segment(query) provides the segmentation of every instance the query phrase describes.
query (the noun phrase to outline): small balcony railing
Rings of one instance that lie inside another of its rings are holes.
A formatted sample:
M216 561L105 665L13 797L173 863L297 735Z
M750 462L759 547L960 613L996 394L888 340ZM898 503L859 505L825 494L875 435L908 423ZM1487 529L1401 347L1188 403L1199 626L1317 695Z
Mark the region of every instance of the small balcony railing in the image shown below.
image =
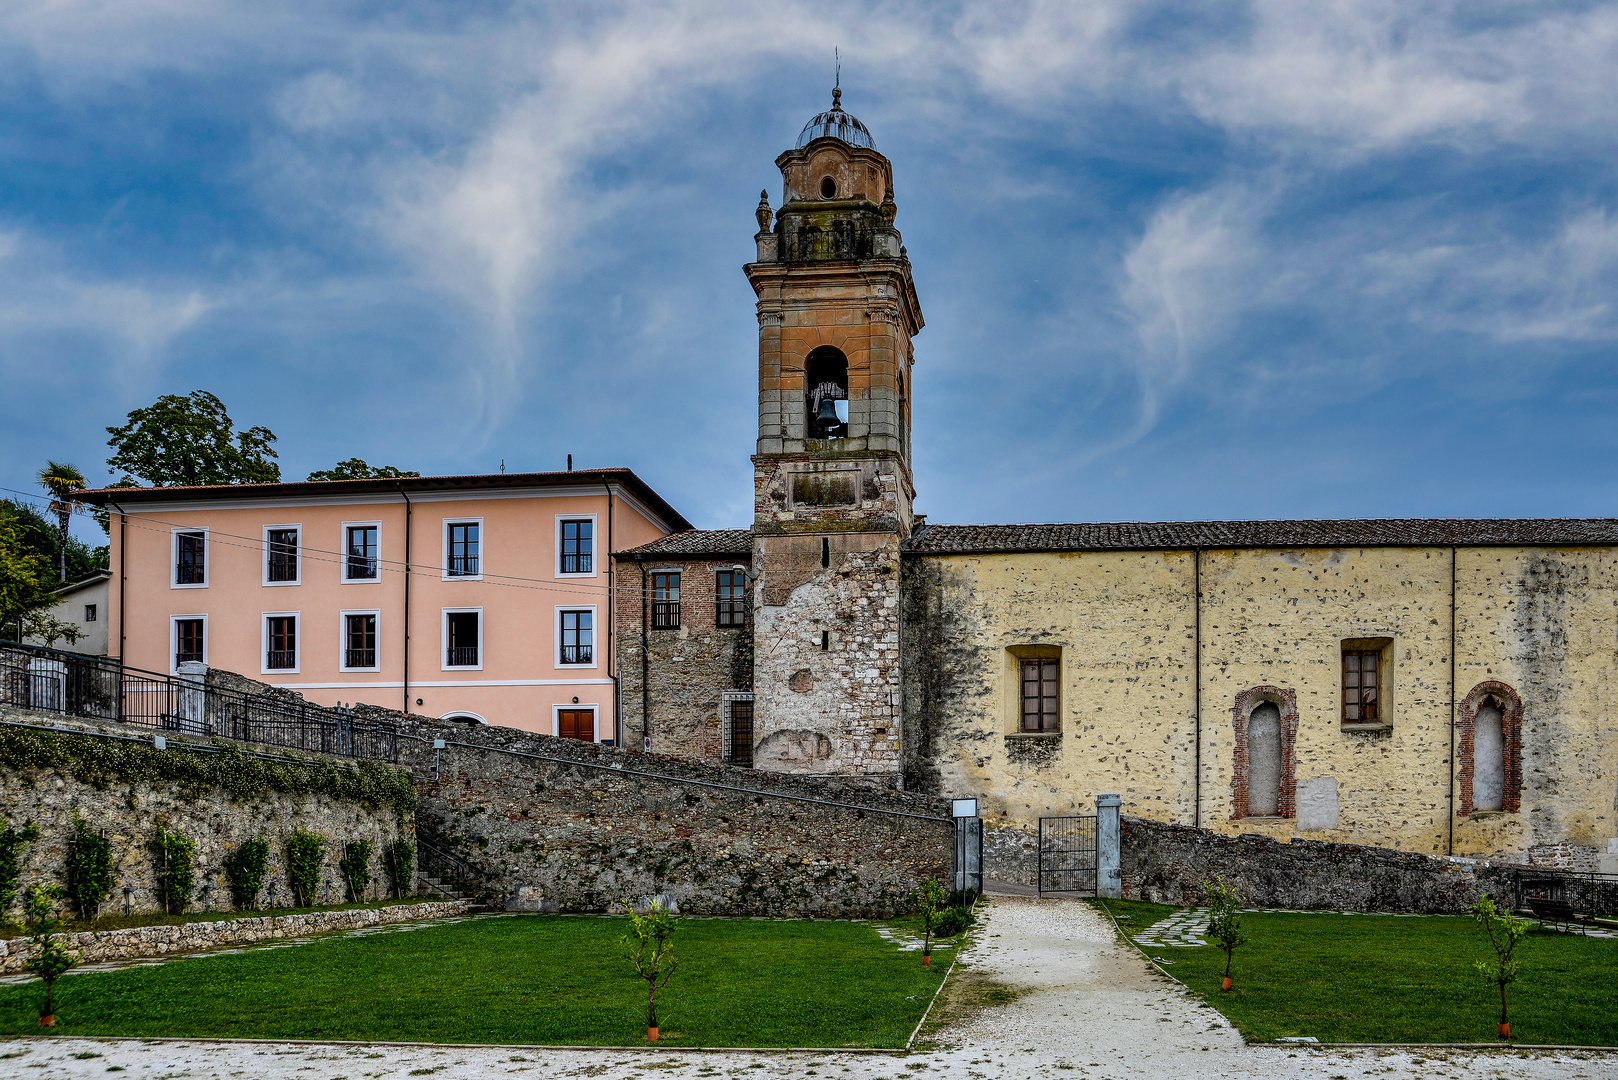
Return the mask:
M593 660L593 646L588 644L582 645L563 645L561 649L561 663L566 664L590 664Z
M266 656L266 668L272 670L280 670L293 669L297 666L296 661L296 652L288 650L268 650Z
M739 627L745 624L746 603L742 600L717 600L716 625L722 627Z
M349 555L347 559L347 576L349 580L372 579L377 578L377 559L353 555Z
M346 649L344 653L344 665L349 668L371 668L376 666L376 648L362 648L360 649Z
M203 661L203 653L199 650L183 650L176 651L175 658L176 665L191 662L199 663Z
M476 667L480 663L478 646L462 647L451 647L447 648L446 666L453 667Z
M657 629L678 629L681 624L681 601L653 601L652 606L652 628Z
M285 554L272 554L269 560L268 569L268 580L272 582L290 582L298 580L297 559L295 555Z
M565 574L587 574L592 573L593 565L592 555L588 553L582 554L563 554L561 572Z
M449 559L448 576L477 576L479 572L479 557L475 555L453 556Z

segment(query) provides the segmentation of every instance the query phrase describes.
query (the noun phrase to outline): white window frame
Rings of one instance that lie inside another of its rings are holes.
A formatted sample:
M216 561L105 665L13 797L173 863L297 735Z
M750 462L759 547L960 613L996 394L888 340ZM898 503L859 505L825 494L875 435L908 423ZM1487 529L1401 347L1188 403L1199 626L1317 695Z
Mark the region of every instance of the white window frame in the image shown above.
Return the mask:
M488 722L484 717L468 710L459 710L444 715L439 718L448 720L461 719L470 719L474 720L479 724L487 726Z
M301 654L305 636L305 627L301 620L301 611L267 611L261 613L261 645L259 655L262 675L284 675L301 673ZM267 663L270 618L291 617L295 619L295 635L294 664L292 668L268 668Z
M555 576L560 579L591 578L599 576L600 561L598 548L599 532L597 514L557 514L555 518ZM563 547L562 526L564 521L588 521L592 524L591 571L587 573L566 573L562 572Z
M294 586L301 585L304 567L303 546L304 532L301 523L262 525L261 534L262 553L261 566L261 584L267 587ZM270 546L269 533L280 530L297 530L297 543L294 555L297 573L296 579L289 581L271 581L269 577L270 555Z
M209 642L208 615L203 613L170 615L169 619L168 666L171 674L178 674L178 665L176 660L178 640L177 625L178 621L202 620L203 626L203 663L207 665L209 657Z
M486 550L487 538L483 518L472 516L443 517L441 528L441 569L442 581L482 581L486 566ZM449 530L451 525L477 523L479 534L479 572L475 575L450 574L450 539Z
M379 584L383 579L382 558L383 530L381 521L345 521L340 526L338 550L340 554L339 563L339 580L341 584L366 585ZM377 532L377 575L373 578L350 578L347 573L348 565L348 532L349 528L375 528Z
M553 666L559 670L590 670L600 667L602 652L601 628L596 605L578 604L565 604L554 607L553 630L554 635L553 658ZM592 616L592 661L588 664L562 663L562 615L563 611L588 611Z
M587 709L592 712L592 743L599 744L601 735L601 716L599 703L583 703L575 704L552 704L552 723L550 735L560 738L559 712L563 710L580 710Z
M380 609L345 609L339 613L338 636L338 667L341 672L375 672L380 670L382 654L382 622ZM363 616L370 615L376 618L377 663L367 667L351 667L346 664L347 642L347 620L349 616Z
M211 575L212 554L209 526L199 527L176 527L171 530L171 550L167 575L169 579L171 589L207 589ZM178 556L178 542L181 534L203 534L203 581L199 583L181 583L177 582Z
M439 653L440 671L483 671L488 646L486 621L483 606L475 607L445 607L441 609L441 641ZM479 662L476 666L464 665L451 666L447 664L449 633L448 635L449 615L458 613L474 613L478 614L479 636L478 650ZM468 521L472 519L452 519L456 521Z

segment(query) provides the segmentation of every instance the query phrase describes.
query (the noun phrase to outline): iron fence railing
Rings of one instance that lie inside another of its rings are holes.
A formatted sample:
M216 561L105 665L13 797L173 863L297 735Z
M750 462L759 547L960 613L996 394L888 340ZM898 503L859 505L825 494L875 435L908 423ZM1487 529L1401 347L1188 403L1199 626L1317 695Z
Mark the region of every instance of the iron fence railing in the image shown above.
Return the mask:
M432 878L438 880L440 891L451 891L464 897L481 898L489 891L489 883L495 875L476 866L460 856L428 841L417 832L417 872L423 879ZM422 882L431 886L430 882Z
M654 601L651 606L652 624L653 629L679 629L681 620L681 601Z
M593 645L562 645L561 650L561 663L566 664L592 664L593 650Z
M453 667L476 667L479 663L479 648L475 646L449 646L446 651L446 666Z
M1037 884L1039 893L1075 893L1095 895L1097 884L1097 816L1043 817L1039 819Z
M291 650L271 650L266 653L266 668L272 670L291 670L297 668L297 661L296 652Z
M321 753L397 762L401 737L395 728L355 719L348 709L324 707L288 697L243 692L207 685L204 675L166 675L121 666L115 661L0 641L0 701L15 707L72 717L114 721L135 727L229 739Z
M345 649L345 667L352 668L371 668L377 665L376 648Z

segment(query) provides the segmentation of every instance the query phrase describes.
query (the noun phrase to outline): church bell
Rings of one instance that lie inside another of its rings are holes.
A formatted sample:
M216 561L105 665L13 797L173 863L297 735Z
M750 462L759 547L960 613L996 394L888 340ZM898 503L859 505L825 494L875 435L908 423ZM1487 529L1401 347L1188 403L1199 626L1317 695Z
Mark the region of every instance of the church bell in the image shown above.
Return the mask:
M838 426L841 422L835 407L835 400L828 396L821 399L816 418L818 423L830 426Z

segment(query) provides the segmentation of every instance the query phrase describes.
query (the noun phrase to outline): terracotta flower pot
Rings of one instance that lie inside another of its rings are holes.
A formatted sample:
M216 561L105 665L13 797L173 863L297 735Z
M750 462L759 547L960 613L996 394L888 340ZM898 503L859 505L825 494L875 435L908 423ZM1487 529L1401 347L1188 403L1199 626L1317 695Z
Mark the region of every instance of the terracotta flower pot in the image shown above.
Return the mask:
M1231 989L1233 981L1231 977L1227 976L1222 978L1222 985L1221 987L1222 991L1228 991Z
M39 1023L41 1027L53 1027L56 1023L54 1014L42 1014L39 1019Z
M658 1041L659 1035L659 1027L648 1027L648 1041Z
M1505 1039L1510 1039L1510 1023L1500 1023L1498 1026L1498 1033L1500 1038Z
M924 954L923 958L923 962L924 966L930 966L930 954Z

